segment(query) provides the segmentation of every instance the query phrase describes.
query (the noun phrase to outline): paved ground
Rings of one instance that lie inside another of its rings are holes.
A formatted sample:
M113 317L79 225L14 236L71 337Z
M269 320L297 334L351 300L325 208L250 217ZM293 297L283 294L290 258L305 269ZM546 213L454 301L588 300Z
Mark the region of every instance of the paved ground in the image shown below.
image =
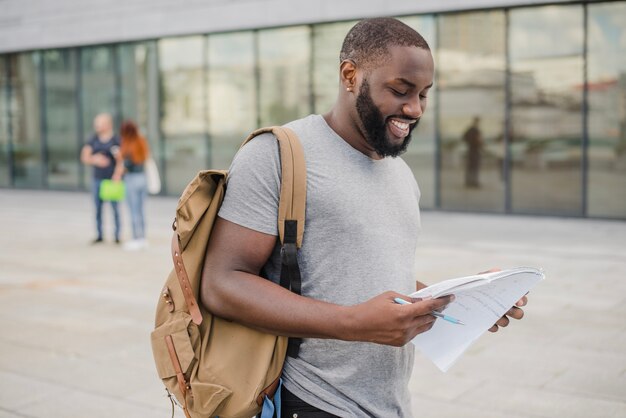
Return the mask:
M424 212L418 267L422 280L429 283L488 269L493 266L510 267L522 265L544 267L548 278L533 291L525 320L497 334L484 335L447 374L442 373L418 354L411 386L416 417L440 418L553 417L626 417L626 222ZM170 265L168 244L175 199L152 198L148 208L150 249L129 253L110 243L94 247L87 244L93 237L90 198L81 193L0 190L0 417L67 418L82 417L170 417L170 406L153 367L149 341L155 303Z

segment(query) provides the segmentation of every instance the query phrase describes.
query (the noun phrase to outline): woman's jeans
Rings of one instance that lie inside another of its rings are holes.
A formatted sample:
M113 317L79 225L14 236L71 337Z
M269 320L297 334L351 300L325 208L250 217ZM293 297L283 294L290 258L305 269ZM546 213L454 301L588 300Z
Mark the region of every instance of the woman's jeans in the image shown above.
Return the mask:
M138 240L145 238L144 204L147 194L147 186L145 172L137 172L135 173L129 173L125 174L124 179L126 186L126 200L130 211L132 228L132 233L133 239Z
M102 223L102 212L103 200L101 200L99 195L100 187L101 183L103 179L98 179L94 178L92 182L92 195L94 200L96 212L97 239L100 240L103 238ZM119 242L120 234L120 220L118 206L118 202L110 202L113 210L115 226L115 238L116 242Z

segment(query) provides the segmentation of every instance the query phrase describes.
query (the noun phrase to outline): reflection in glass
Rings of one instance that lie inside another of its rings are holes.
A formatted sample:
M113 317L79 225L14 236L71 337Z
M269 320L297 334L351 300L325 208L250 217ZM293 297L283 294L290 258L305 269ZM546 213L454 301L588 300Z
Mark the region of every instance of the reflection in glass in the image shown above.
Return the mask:
M257 120L256 109L256 100L254 49L254 32L239 32L226 34L210 35L208 45L208 124L211 141L211 168L222 169L227 169L239 146L248 134L255 129Z
M7 57L0 55L0 187L7 187L11 185L10 174L9 143L8 94L8 74Z
M14 178L16 187L43 187L43 169L42 148L40 132L40 91L39 70L41 57L39 53L33 53L24 53L10 56L10 81L12 94L10 100L12 136L13 150Z
M117 49L120 71L121 93L121 118L133 120L150 144L150 153L157 163L160 163L160 155L158 125L159 114L158 91L158 70L156 60L156 42L144 42L119 45Z
M435 83L428 93L427 107L420 120L419 125L412 133L412 141L406 152L402 157L413 171L421 191L420 208L435 208L435 118L437 85L435 79ZM433 52L436 46L434 16L424 16L401 18L402 21L419 32L428 43Z
M81 103L82 107L81 111L84 141L86 142L93 134L93 121L96 115L103 113L109 113L114 117L114 121L118 122L117 118L116 105L115 66L112 46L100 46L98 47L86 47L81 49ZM92 178L92 170L84 169L84 183L88 188ZM117 132L117 125L115 129Z
M79 144L77 136L76 76L76 51L71 49L63 50L48 50L43 53L45 85L46 89L45 102L45 125L47 130L48 184L51 189L75 189L79 187Z
M310 104L310 28L305 26L276 29L258 31L260 83L259 90L261 125L266 126L281 124L306 116L312 111Z
M588 32L588 94L589 112L588 119L589 141L588 155L589 161L588 188L588 214L592 216L615 217L626 218L626 53L626 2L589 5Z
M162 112L161 125L165 141L165 182L168 194L179 194L199 170L206 169L208 164L208 151L205 126L204 89L204 64L203 60L204 40L203 36L195 36L160 40L158 44L161 84L161 94Z
M357 22L345 22L313 25L313 80L314 102L314 112L323 114L331 109L337 97L339 85L339 56L343 41L350 28Z
M148 88L149 90L148 77L149 53L155 53L145 44L132 44L119 45L117 48L121 78L121 107L122 119L131 119L137 124L141 132L146 132L148 124L149 113Z
M451 209L503 212L505 207L504 191L505 183L502 173L504 154L505 68L505 16L503 11L482 12L444 15L439 18L439 34L438 67L441 151L441 207Z
M512 101L511 116L512 120L511 145L511 204L514 212L525 213L573 215L582 215L582 184L581 161L582 149L583 21L583 6L553 6L511 10L510 15L510 54Z

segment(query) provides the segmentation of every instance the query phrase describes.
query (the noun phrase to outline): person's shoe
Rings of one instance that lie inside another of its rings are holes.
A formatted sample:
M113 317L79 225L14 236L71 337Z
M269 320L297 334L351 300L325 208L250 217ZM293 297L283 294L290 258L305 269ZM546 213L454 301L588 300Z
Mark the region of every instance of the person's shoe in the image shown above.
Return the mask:
M95 239L91 242L92 245L99 244L103 242L103 239L100 237L99 237Z
M121 242L119 238L115 238L115 244L120 244Z
M139 250L144 247L141 240L132 240L127 242L123 244L123 249L129 251L135 251Z

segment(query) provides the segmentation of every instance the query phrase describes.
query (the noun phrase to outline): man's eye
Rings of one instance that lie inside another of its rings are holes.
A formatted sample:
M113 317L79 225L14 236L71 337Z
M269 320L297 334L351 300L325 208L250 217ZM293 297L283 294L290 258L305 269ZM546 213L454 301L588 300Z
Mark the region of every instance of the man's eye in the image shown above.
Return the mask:
M407 93L405 92L401 92L392 88L391 91L392 91L394 95L401 97L406 96Z
M426 100L427 99L427 95L420 95L420 97L419 95L420 99Z

